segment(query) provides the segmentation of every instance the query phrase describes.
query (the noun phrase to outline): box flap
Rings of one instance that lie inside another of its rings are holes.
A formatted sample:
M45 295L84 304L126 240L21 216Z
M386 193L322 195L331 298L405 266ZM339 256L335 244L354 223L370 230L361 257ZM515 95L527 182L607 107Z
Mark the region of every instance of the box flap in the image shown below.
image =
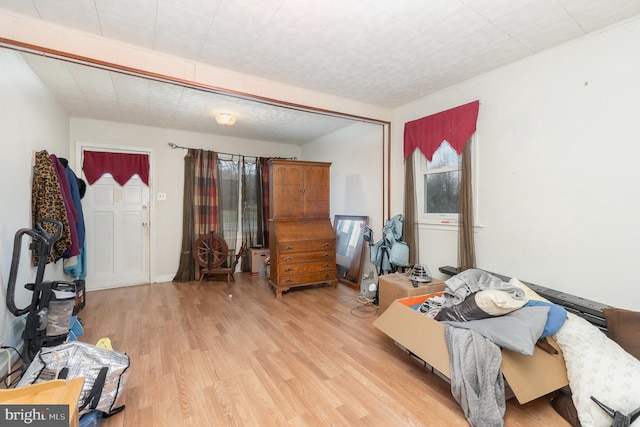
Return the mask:
M551 355L536 346L532 357L508 350L502 349L502 371L519 403L523 404L561 388L569 384L565 363L558 345L552 339L548 338L549 342L560 352L556 355Z
M429 364L450 379L450 366L449 357L444 335L444 325L427 317L399 302L403 301L408 305L421 304L428 296L419 296L395 301L373 322L374 326Z
M451 378L449 356L444 331L444 324L427 317L417 311L410 308L410 306L422 303L429 295L424 295L394 301L373 323L374 326L420 358L429 365L447 377ZM565 363L560 352L556 355L552 355L536 347L533 355L529 356L503 349L502 354L502 372L519 403L523 404L568 385ZM552 345L558 350L558 345L550 339Z

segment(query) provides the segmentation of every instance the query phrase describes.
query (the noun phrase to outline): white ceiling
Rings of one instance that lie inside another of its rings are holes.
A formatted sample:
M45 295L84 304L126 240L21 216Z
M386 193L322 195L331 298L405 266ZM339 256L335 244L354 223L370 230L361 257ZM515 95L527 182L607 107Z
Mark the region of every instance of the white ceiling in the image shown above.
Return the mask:
M307 112L209 92L91 67L24 52L23 58L53 94L71 117L83 117L164 128L178 129L241 138L301 145L352 124L352 120ZM231 113L238 119L232 127L218 125L214 119L215 113Z
M640 14L640 0L185 0L0 0L0 8L162 52L260 77L388 108L393 108L443 88ZM242 122L246 127L244 137L301 144L345 125L348 121L324 118L317 123L306 114L243 101L238 104L238 123L232 128L213 127L207 111L234 108L231 98L167 85L106 71L91 71L74 64L45 65L40 57L27 60L72 116L92 117L215 133L242 132Z

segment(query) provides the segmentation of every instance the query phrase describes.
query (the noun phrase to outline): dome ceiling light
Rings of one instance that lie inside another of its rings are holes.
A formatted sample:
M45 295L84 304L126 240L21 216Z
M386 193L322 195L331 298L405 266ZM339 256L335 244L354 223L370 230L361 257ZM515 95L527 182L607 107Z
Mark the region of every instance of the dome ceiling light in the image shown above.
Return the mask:
M230 126L234 125L236 121L235 117L228 113L220 113L215 115L215 119L218 124L225 126Z

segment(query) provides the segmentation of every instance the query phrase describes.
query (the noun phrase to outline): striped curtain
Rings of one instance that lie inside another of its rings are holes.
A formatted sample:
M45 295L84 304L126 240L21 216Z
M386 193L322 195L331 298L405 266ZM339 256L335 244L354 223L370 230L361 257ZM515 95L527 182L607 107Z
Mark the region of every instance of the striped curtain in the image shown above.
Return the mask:
M183 233L179 266L173 281L178 282L184 282L195 280L197 270L195 261L192 252L193 243L202 235L216 230L218 216L216 179L217 175L216 168L217 153L210 151L189 149L185 159L183 209Z
M218 232L217 228L218 224L217 169L217 154L216 152L197 149L193 154L194 162L194 197L193 201L194 207L193 211L194 219L194 235L195 239L204 234L210 233L211 231Z

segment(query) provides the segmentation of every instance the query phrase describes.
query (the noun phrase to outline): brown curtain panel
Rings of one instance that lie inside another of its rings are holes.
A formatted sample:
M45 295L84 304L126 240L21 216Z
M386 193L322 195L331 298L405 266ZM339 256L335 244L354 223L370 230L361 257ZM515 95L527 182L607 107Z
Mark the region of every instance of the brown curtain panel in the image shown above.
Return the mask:
M192 255L192 248L194 240L193 208L194 192L194 150L190 149L184 159L184 180L183 203L183 222L182 241L178 271L173 279L174 282L187 282L195 279L195 261Z
M262 179L259 164L259 158L254 160L243 160L241 173L242 187L241 202L242 200L242 240L247 243L248 247L259 247L263 245L262 198Z
M404 241L408 244L410 249L409 256L409 260L410 264L418 264L420 259L419 254L419 240L417 224L417 203L415 186L414 163L414 159L417 151L415 150L405 160L405 188L404 211L404 220L403 229Z
M461 174L459 197L459 233L458 256L458 271L460 272L471 268L475 268L476 264L475 252L473 211L471 153L471 139L465 145L462 155Z
M262 158L257 158L255 164L255 174L253 178L255 183L255 194L257 210L256 208L256 243L264 247L268 247L268 237L265 241L265 231L267 228L267 219L264 214L264 199L263 176Z
M263 246L268 249L269 246L269 234L270 202L269 204L270 196L270 190L269 173L268 158L260 158L261 173L262 179L262 210L263 214L262 218L263 222Z

